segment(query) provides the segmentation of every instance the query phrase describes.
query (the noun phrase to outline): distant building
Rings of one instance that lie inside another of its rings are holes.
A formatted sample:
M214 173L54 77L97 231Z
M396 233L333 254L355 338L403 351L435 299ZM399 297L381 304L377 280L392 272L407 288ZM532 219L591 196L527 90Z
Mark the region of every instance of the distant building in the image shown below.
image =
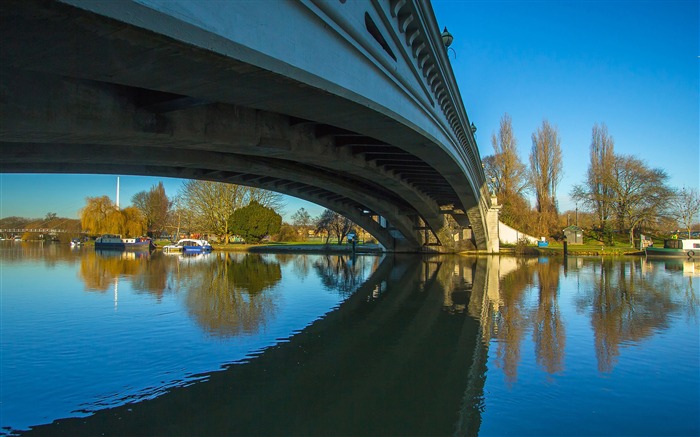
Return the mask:
M563 229L564 235L568 244L583 244L583 231L581 227L575 226L570 226Z

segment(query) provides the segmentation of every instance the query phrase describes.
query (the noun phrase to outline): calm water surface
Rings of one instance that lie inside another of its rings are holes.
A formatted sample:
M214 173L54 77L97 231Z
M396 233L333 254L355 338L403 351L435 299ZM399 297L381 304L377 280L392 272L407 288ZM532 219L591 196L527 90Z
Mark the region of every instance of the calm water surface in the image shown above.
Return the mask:
M595 258L543 259L394 256L360 256L217 253L187 257L158 253L142 256L34 243L3 242L0 246L1 348L0 433L51 435L656 435L700 435L700 328L698 323L700 263L630 259L612 261Z

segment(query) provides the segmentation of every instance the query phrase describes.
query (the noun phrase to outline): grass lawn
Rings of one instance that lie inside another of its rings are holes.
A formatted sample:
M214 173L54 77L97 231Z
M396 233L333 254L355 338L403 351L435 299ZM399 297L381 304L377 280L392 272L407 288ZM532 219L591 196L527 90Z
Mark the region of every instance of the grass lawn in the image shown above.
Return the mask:
M567 247L568 254L575 255L592 255L596 256L609 255L613 256L632 255L642 255L645 253L637 248L630 246L629 235L625 233L621 234L613 234L613 245L605 244L596 239L584 237L584 244L568 244ZM533 245L527 247L526 254L549 255L563 255L563 242L559 241L550 240L548 246L544 247L540 247ZM654 244L663 244L663 240L654 239ZM514 246L504 248L507 250L515 250ZM634 244L639 244L637 239Z

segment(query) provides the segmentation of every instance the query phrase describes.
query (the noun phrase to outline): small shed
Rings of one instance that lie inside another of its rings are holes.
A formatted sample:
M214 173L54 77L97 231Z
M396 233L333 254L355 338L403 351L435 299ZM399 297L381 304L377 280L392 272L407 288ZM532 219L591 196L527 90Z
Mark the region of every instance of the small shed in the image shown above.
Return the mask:
M575 226L569 226L565 228L564 227L563 232L565 237L568 244L583 244L583 231L581 227Z

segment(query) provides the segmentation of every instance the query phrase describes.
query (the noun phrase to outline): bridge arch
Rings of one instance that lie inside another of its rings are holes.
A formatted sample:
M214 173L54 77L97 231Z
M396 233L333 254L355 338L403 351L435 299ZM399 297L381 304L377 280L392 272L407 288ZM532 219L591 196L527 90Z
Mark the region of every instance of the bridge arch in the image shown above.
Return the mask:
M388 248L419 251L426 244L425 228L437 233L447 212L474 231L477 248L489 250L490 237L486 222L486 187L473 136L449 67L429 3L421 1L356 2L279 2L280 11L269 11L263 2L253 2L244 8L225 7L217 18L199 3L182 0L167 2L144 1L115 4L74 0L49 3L31 0L4 2L0 7L4 24L0 34L6 43L2 52L3 89L0 163L4 172L95 172L173 176L226 181L266 188L303 198L343 213L371 232ZM221 16L260 30L259 41L247 33L220 27ZM272 31L274 23L296 17L283 28L287 34ZM288 49L302 42L316 46L295 52ZM379 215L389 222L385 229L371 218ZM344 55L353 61L339 68ZM312 35L325 37L326 41L308 40Z

